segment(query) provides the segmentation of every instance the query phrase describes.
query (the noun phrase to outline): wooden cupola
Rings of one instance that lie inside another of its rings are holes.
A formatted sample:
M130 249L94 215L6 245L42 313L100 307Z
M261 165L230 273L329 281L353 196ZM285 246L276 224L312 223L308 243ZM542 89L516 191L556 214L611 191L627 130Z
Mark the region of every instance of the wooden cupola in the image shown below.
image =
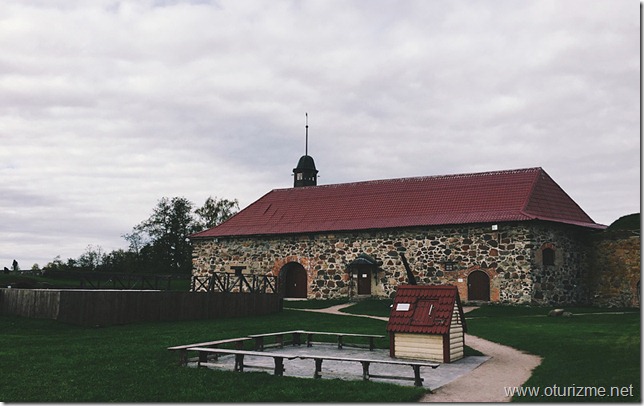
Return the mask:
M312 157L308 155L308 113L306 113L306 135L305 154L299 160L296 168L293 169L294 177L294 187L317 186L317 175L318 171L315 166L315 163Z
M308 155L305 155L300 158L296 168L293 169L294 177L294 187L315 186L317 185L317 176L318 170L316 169L314 161L312 157Z

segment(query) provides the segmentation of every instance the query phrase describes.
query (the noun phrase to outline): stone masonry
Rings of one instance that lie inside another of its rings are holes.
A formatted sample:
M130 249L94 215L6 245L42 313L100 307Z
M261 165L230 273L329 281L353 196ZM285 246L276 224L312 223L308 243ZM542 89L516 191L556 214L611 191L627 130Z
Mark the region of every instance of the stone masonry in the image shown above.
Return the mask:
M588 286L589 294L589 300L595 305L609 307L640 307L641 250L639 230L633 231L605 232L593 238L592 243L591 263L590 272L585 281Z
M452 284L457 286L462 300L468 301L468 276L475 271L482 271L490 278L490 302L546 305L584 302L588 295L580 282L587 273L589 257L588 246L589 230L556 223L532 221L517 223L500 223L495 231L490 224L431 227L365 231L250 237L231 237L193 240L193 276L203 278L214 272L230 272L231 266L244 265L248 273L279 275L285 265L292 262L300 263L308 273L307 298L335 298L349 296L355 289L345 268L362 252L383 261L382 270L372 277L371 295L381 297L393 297L398 284L407 284L407 276L398 253L404 252L419 284ZM545 248L554 251L554 264L544 265L542 255Z

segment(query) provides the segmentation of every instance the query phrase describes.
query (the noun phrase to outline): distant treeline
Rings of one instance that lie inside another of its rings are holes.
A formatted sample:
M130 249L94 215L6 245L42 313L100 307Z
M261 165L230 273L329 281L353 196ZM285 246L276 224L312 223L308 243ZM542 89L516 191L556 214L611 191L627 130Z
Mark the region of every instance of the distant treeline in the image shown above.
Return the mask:
M182 197L162 197L158 202L149 218L136 225L131 232L122 236L129 244L129 248L106 252L99 246L88 245L86 251L77 258L70 258L65 262L58 256L40 270L37 264L32 267L32 271L48 274L58 271L78 271L120 273L190 274L192 266L191 249L187 236L194 233L216 226L236 213L239 209L238 201L208 197L203 206L196 208L192 202Z

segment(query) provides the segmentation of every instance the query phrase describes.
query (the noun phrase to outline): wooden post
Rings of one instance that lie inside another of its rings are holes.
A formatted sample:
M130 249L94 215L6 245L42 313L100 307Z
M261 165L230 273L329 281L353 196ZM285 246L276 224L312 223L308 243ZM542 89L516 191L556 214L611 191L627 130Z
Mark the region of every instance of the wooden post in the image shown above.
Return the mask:
M293 345L301 345L301 333L297 332L294 332L293 335Z
M207 363L207 353L203 351L199 351L198 354L199 360L199 364L203 363Z
M363 370L363 380L369 380L369 370L370 362L366 361L361 361L362 366Z
M422 383L423 380L420 375L420 365L412 365L412 367L414 371L414 386L421 387L423 386Z
M321 377L321 370L323 358L315 358L315 369L314 378L316 379L320 379Z
M186 365L187 365L187 350L185 349L183 349L179 351L179 365L183 366Z
M235 362L234 371L239 372L243 372L244 364L243 362L244 358L244 354L235 354Z
M283 361L283 357L274 357L275 368L274 371L274 375L281 376L283 375L284 369Z
M263 340L263 336L257 336L259 337L255 337L255 350L258 351L262 351L264 347Z

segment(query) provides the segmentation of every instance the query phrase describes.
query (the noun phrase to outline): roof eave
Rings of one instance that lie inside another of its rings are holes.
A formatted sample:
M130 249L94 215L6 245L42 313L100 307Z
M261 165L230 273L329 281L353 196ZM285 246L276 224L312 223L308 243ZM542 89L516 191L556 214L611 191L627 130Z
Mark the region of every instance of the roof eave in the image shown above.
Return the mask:
M531 215L527 213L523 213L528 217L530 217L530 220L539 221L544 221L572 225L587 228L599 230L605 230L608 226L592 222L588 222L571 220L566 219L554 218L542 216Z
M535 219L535 217L523 213L519 213L514 215L505 217L491 217L483 221L467 221L443 223L439 222L430 222L397 226L374 226L364 227L342 228L305 229L294 231L283 231L254 233L252 232L228 232L218 233L214 232L217 227L187 236L191 239L202 239L232 237L260 237L288 235L319 234L341 232L367 232L377 230L389 230L413 228L426 227L443 227L463 225L482 224L488 224L526 221Z

